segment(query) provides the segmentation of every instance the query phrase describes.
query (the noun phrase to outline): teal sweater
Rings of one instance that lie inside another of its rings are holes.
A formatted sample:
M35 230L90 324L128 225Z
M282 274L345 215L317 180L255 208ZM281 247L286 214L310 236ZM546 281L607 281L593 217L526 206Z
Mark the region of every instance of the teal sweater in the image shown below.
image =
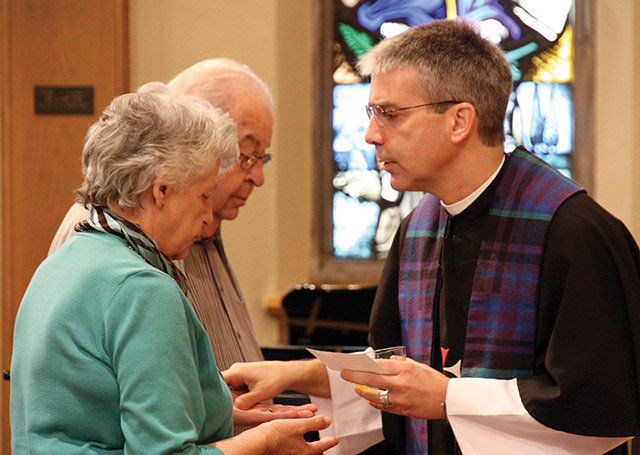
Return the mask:
M207 335L183 293L172 278L147 263L115 236L103 233L79 233L40 265L27 289L16 318L11 369L11 398L10 409L13 455L29 454L64 455L87 454L222 454L220 450L205 444L232 436L232 407L230 394L217 368Z

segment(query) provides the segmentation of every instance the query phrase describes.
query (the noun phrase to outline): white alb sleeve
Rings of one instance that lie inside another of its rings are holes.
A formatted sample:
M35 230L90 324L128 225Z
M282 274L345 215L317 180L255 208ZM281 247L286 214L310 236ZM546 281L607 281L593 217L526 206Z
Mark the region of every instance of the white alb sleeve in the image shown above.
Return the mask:
M576 435L552 429L535 420L526 410L521 400L517 384L517 379L505 380L474 378L454 378L449 381L446 399L447 416L463 455L594 455L601 454L625 442L630 438L613 438Z

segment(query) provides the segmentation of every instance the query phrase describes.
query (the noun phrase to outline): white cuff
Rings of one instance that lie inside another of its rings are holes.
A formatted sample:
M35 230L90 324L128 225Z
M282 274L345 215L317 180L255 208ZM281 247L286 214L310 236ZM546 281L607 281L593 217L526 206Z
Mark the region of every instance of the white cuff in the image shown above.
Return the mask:
M625 442L631 438L608 438L576 435L552 429L543 425L528 414L520 398L516 379L506 380L471 378L454 378L449 381L446 399L447 415L459 445L464 455L589 455L601 454Z

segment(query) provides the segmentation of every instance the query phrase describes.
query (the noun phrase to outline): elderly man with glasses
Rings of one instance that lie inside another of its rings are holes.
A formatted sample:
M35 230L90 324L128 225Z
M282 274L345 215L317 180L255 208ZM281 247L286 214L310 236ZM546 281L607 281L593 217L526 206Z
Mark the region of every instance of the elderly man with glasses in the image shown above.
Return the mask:
M186 69L168 83L175 92L203 97L213 105L227 112L237 125L237 133L240 156L238 161L229 171L218 176L218 184L213 196L213 222L203 228L202 239L193 245L182 265L188 284L187 297L207 332L220 370L228 369L233 363L257 361L263 358L244 297L225 253L220 234L221 220L234 220L254 189L264 184L263 166L271 160L273 154L265 152L271 143L273 124L273 102L268 87L256 74L245 65L230 59L221 58L202 61ZM69 210L53 240L49 254L58 249L60 245L74 234L74 227L80 222L88 218L89 211L77 202Z

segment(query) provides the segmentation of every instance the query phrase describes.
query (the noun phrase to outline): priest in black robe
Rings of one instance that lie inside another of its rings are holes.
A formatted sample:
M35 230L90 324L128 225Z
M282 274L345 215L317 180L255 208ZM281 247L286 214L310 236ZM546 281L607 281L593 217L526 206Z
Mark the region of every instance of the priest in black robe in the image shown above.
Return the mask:
M388 375L343 369L339 376L323 371L318 361L237 365L223 374L231 388L248 386L249 391L235 400L243 408L288 388L331 398L327 408L318 401L320 412L334 412L331 430L341 441L330 453L348 455L369 444L376 432L370 415L382 412L384 444L376 453L419 455L601 454L614 449L624 454L627 441L640 434L640 255L636 243L623 224L597 204L582 187L524 149L505 154L503 121L512 85L510 66L501 51L464 22L444 20L413 28L380 43L365 55L358 66L363 75L372 77L367 112L371 120L364 139L375 146L380 167L391 174L391 185L398 191L421 191L427 193L415 210L403 221L386 262L372 311L370 341L373 348L406 345L408 360L378 360ZM366 400L342 399L355 392Z
M366 141L376 145L378 159L395 189L429 192L399 229L384 269L372 312L370 342L374 348L406 344L409 357L419 363L389 364L390 376L345 371L342 378L384 390L359 389L358 393L383 412L385 438L402 454L523 453L525 445L535 453L603 453L640 433L640 256L636 243L623 224L592 200L584 189L526 151L502 152L503 130L498 114L505 112L511 81L508 65L501 53L462 22L438 21L384 41L361 60L359 69L372 80Z

